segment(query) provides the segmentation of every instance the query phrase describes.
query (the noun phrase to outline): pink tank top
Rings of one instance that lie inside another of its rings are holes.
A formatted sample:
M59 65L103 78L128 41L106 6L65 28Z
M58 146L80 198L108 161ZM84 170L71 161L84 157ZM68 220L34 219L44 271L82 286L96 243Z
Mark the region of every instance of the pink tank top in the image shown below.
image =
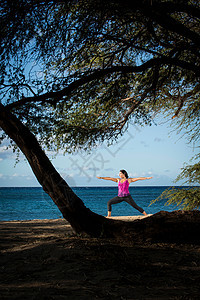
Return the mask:
M125 180L122 184L119 180L118 185L118 196L120 197L124 197L129 195L130 194L129 191L129 183L127 179L126 182Z

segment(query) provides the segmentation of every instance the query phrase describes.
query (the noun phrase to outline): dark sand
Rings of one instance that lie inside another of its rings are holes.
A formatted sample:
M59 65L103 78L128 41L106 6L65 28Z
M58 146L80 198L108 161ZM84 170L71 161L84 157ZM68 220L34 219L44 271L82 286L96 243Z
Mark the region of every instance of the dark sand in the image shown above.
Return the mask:
M200 245L155 243L135 244L133 240L128 242L106 239L83 238L74 234L69 224L63 219L58 220L42 220L22 221L0 222L1 255L0 260L1 277L0 282L0 299L38 299L65 299L69 300L74 299L113 299L129 299L200 299Z

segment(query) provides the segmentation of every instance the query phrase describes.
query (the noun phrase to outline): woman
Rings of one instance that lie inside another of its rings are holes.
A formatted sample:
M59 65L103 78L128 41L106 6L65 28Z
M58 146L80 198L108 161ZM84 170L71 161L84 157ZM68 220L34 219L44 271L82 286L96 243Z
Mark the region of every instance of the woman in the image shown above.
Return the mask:
M147 216L146 212L142 208L137 205L131 196L129 192L129 184L136 181L141 180L151 179L153 177L144 177L132 178L128 178L128 175L126 171L124 170L120 170L119 174L120 180L119 178L105 177L96 177L99 179L110 180L118 183L118 196L115 197L108 201L107 205L108 207L108 216L106 217L111 217L112 204L116 204L121 202L124 201L126 202L136 209L142 213L146 216Z

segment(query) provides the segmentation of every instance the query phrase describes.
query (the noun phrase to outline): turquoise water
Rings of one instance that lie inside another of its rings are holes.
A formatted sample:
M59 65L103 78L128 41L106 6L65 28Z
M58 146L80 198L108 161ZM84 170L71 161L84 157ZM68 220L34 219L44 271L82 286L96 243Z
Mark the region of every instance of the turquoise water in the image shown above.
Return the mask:
M0 188L0 221L19 220L46 219L53 219L62 217L60 212L50 197L44 192L42 188L22 188L16 187L10 188ZM73 190L83 201L86 206L87 207L96 213L105 216L107 215L107 201L117 195L117 187L74 187ZM150 202L157 197L167 188L166 186L144 187L129 187L130 192L135 202L149 214L153 214L162 210L172 211L178 208L174 206L165 206L165 201L161 201L149 206ZM140 213L124 202L112 206L112 216L117 216L140 215Z

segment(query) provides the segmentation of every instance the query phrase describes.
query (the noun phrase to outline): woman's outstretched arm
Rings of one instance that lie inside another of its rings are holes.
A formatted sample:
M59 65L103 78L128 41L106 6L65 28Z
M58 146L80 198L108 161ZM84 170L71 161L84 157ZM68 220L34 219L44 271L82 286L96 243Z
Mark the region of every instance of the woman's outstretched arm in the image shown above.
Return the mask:
M118 182L118 179L117 178L107 177L99 177L97 176L98 179L110 180L116 182Z
M140 180L144 180L154 178L152 177L138 177L136 178L130 178L128 179L129 183L134 182Z

